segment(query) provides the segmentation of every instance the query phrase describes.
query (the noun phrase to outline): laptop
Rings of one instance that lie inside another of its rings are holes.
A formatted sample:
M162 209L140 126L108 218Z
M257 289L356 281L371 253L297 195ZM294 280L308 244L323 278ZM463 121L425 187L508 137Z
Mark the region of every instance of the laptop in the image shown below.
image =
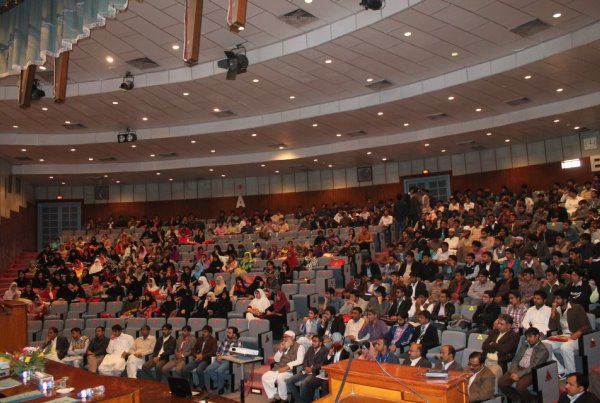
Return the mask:
M173 377L169 377L168 380L170 391L172 395L180 397L185 397L189 398L197 395L201 392L192 391L191 386L188 380L183 378Z

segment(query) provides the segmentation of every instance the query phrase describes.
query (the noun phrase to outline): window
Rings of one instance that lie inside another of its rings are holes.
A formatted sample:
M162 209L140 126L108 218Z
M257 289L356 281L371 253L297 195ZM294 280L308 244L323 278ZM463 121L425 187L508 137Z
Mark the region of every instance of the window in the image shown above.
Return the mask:
M415 187L419 189L429 190L431 201L435 200L448 201L450 194L450 184L449 175L441 175L437 176L432 176L413 178L404 180L404 189L406 193L410 187Z
M61 236L63 231L67 230L71 231L81 229L81 207L80 203L66 202L58 202L56 203L38 203L38 214L37 218L38 234L38 250L42 250L46 244L53 242L56 238Z

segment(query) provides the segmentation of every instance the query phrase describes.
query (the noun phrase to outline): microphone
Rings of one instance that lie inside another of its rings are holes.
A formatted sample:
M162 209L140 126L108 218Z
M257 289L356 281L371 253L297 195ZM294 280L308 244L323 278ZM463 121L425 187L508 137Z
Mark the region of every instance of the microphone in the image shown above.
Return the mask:
M343 348L346 351L350 353L354 353L355 352L359 349L360 345L357 343L348 343L350 344L345 344Z

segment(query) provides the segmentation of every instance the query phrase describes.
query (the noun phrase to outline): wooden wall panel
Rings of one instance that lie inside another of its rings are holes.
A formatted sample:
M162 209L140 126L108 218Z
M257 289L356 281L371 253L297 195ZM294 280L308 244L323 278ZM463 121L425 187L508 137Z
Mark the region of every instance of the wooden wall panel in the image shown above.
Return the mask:
M26 207L19 208L19 212L11 212L10 218L0 218L0 270L9 266L20 252L25 251L32 251L36 250L36 208L35 204L28 203Z

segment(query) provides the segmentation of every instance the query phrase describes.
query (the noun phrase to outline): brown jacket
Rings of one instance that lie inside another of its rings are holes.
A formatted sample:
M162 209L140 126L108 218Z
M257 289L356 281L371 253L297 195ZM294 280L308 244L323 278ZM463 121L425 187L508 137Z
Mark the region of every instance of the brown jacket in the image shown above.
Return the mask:
M202 337L196 339L195 343L191 350L191 355L194 359L197 354L203 354L203 360L210 364L212 357L216 355L217 349L217 340L214 336L210 335L205 341Z
M484 342L482 346L482 351L487 355L488 353L497 352L499 363L508 363L514 358L519 342L519 335L516 333L510 330L501 337L497 343L496 340L500 333L498 330L493 330Z
M474 375L475 379L469 388L469 402L479 402L489 400L493 398L495 393L495 383L496 381L494 373L487 367L485 365L482 370L478 374Z
M581 305L569 303L570 307L566 311L568 327L570 332L574 333L578 331L582 333L586 333L592 331L591 325L584 309ZM556 310L556 314L551 316L549 320L549 330L558 330L559 334L563 332L560 325L560 316Z

